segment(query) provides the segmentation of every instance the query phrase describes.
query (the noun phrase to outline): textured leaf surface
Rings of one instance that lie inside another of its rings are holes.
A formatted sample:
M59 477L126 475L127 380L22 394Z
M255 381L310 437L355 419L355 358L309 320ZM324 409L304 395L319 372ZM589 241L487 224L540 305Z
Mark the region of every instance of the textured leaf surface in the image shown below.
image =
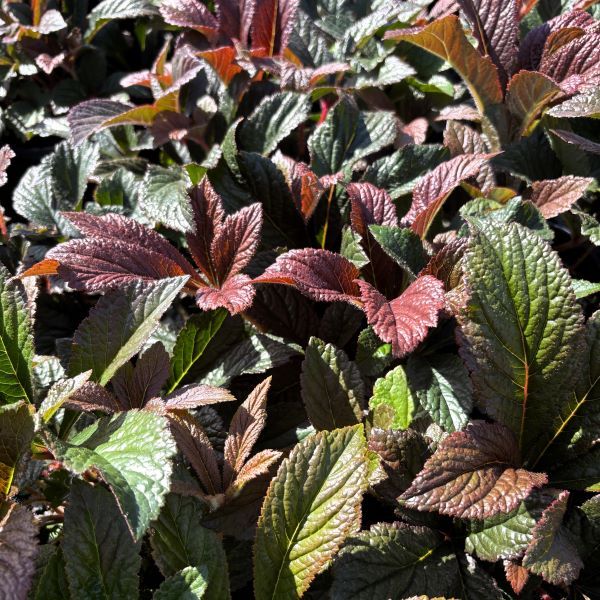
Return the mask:
M372 225L368 228L377 242L388 255L399 265L410 273L414 278L425 266L427 261L425 252L421 241L418 235L409 228L393 227L376 225Z
M187 567L179 572L167 578L161 585L153 596L153 600L178 600L182 599L189 600L199 600L203 598L208 586L204 573L206 569L199 569L195 567Z
M34 561L38 550L37 541L38 532L31 512L19 504L11 503L0 521L0 563L3 567L0 571L0 588L7 599L24 600L28 597L28 592L35 569Z
M190 566L195 567L202 571L206 569L208 586L203 598L207 600L227 600L230 596L228 584L228 570L226 557L217 534L207 529L200 524L203 512L201 503L195 498L169 494L157 520L153 524L154 533L150 539L154 558L164 576L169 577Z
M2 404L14 402L22 399L32 401L31 364L34 351L33 347L32 326L26 303L24 291L18 282L9 282L10 274L4 267L0 265L0 398Z
M67 443L54 439L49 440L53 453L71 470L79 474L91 468L97 469L110 487L135 538L139 539L144 533L150 521L157 516L169 488L172 469L170 460L175 452L175 444L167 429L167 424L164 418L150 412L131 411L101 419L75 436Z
M582 94L576 95L549 110L550 115L561 118L574 118L579 117L600 118L600 91L597 89Z
M371 526L370 530L349 539L334 566L334 583L332 589L332 600L343 600L350 598L361 600L376 600L382 598L408 598L417 594L431 596L445 595L456 584L458 573L456 559L447 549L444 553L442 537L436 532L426 527L416 527L401 523L388 524L382 523Z
M71 594L76 597L95 598L101 599L134 598L138 597L138 572L141 562L139 554L141 543L135 542L114 498L110 492L100 485L93 486L81 481L75 481L70 491L69 500L65 513L64 537L62 545Z
M314 577L326 567L348 535L360 528L360 504L366 481L366 447L361 425L330 432L320 432L299 443L280 467L268 490L258 524L254 553L254 583L257 600L297 598L305 592Z
M376 381L373 390L373 394L369 402L369 407L374 413L373 420L374 426L386 429L406 429L410 426L415 410L415 405L403 366L398 366Z
M473 402L472 397L473 393L467 371L459 357L449 354L420 357L416 356L410 358L407 367L411 388L416 395L419 403L430 415L434 422L441 426L447 432L459 431L466 426Z
M523 560L523 566L527 568L532 572L542 576L547 581L555 585L570 585L578 576L583 564L568 530L562 526L562 520L567 508L569 492L563 491L559 496L545 511L533 530L533 538L526 551Z
M25 401L0 407L0 501L5 499L9 494L15 472L23 455L27 450L33 436L34 428L34 423L29 411L29 406Z
M269 0L257 3L256 11L253 17L253 22L251 31L253 48L262 49L269 56L282 54L287 46L290 34L292 30L298 7L299 0Z
M421 510L437 511L443 514L465 518L483 519L499 513L512 511L533 489L547 482L546 474L528 472L518 467L520 460L515 438L508 429L500 425L475 421L465 431L453 433L442 441L434 455L429 459L411 486L402 496L407 506Z
M138 352L157 327L161 316L166 311L185 283L187 277L180 277L148 283L135 282L122 291L115 291L101 298L88 317L79 327L73 339L72 354L68 371L73 375L92 369L92 379L104 385L109 381L119 368Z
M366 315L376 334L383 340L392 344L392 349L395 356L401 357L414 350L417 346L427 336L428 328L437 325L438 314L444 303L444 292L443 283L431 276L424 276L417 279L397 298L390 302L367 282L358 281Z
M589 186L593 183L593 178L569 176L564 176L554 180L536 181L532 183L532 192L531 199L534 204L539 207L541 213L547 219L554 217L570 208L576 201L580 199Z
M310 421L317 430L330 430L362 422L362 408L365 398L365 386L359 371L355 364L349 360L345 352L312 336L305 351L305 358L302 365L302 373L300 378L302 398Z
M573 380L578 346L582 338L581 315L570 286L569 276L547 244L524 228L514 223L502 226L486 225L476 232L466 255L466 274L471 296L466 312L460 318L464 340L461 351L472 377L476 402L492 417L509 427L516 435L525 459L529 457L551 437L553 424Z

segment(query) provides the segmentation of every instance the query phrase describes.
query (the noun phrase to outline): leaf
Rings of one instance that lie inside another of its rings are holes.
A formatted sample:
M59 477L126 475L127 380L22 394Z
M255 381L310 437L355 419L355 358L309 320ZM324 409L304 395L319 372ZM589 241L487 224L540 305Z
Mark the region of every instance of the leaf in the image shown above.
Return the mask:
M578 576L583 564L568 530L561 526L562 520L567 508L569 492L563 491L550 505L545 511L533 530L533 538L526 551L523 560L523 566L532 572L541 576L547 581L555 585L570 585Z
M317 430L332 430L349 425L353 425L362 421L362 409L365 398L365 386L359 371L355 364L349 360L345 352L312 336L305 350L305 358L302 364L302 373L300 378L301 392L305 408L310 421Z
M7 404L21 400L33 401L33 397L31 377L32 361L34 352L32 324L26 302L25 293L19 281L10 281L10 273L0 264L0 404Z
M254 583L256 600L297 598L304 593L315 576L324 570L348 535L360 528L360 504L366 484L366 447L361 425L329 432L319 432L296 445L289 456L280 467L268 490L259 520L254 551Z
M539 207L542 214L546 219L554 217L569 209L578 199L580 199L587 189L594 182L593 178L569 176L564 176L554 180L536 181L532 182L532 190L531 199L534 204Z
M57 209L68 208L57 203L53 193L51 184L52 158L47 156L38 165L28 169L14 189L12 200L13 207L15 211L29 221L43 226L60 229L65 220L56 213Z
M442 441L433 456L427 460L423 469L402 497L407 507L419 510L436 511L442 514L464 518L484 519L502 512L510 512L537 487L544 485L548 481L544 473L535 473L519 468L520 458L515 438L509 430L500 424L489 424L482 421L476 421L471 423L465 431L454 432Z
M281 55L286 49L293 26L298 8L299 0L269 0L258 3L254 14L251 32L253 49L261 49L266 52L267 56Z
M206 569L199 569L195 567L186 567L179 572L167 578L153 595L153 600L178 600L182 599L191 600L202 599L207 590Z
M133 410L110 417L104 417L74 436L67 442L47 436L49 446L54 456L73 472L80 474L91 468L96 469L109 486L114 496L134 538L139 540L144 533L150 521L156 517L168 491L172 469L171 459L175 453L175 444L168 431L165 418L146 411Z
M69 111L68 120L71 132L71 142L75 147L80 144L91 135L107 127L109 123L131 109L131 106L123 103L105 99L96 99L83 102L74 107Z
M444 294L443 283L431 276L424 276L418 278L397 298L390 302L368 283L360 280L358 282L367 319L377 335L385 342L391 343L394 356L399 358L413 351L426 336L428 332L428 328L436 325L439 311L444 305Z
M424 594L431 597L444 594L456 584L458 575L457 563L453 554L443 548L443 539L441 535L426 527L418 527L399 522L391 524L381 523L372 526L369 531L360 532L357 536L349 538L334 565L334 581L331 593L332 600L342 600L348 598L359 600L375 600L381 598L408 598L417 594Z
M277 283L294 286L302 293L312 300L321 301L340 301L355 302L360 292L355 281L359 275L359 271L352 263L342 256L329 251L309 248L298 250L292 250L278 257L275 263L267 268L265 272L254 280L257 283Z
M158 398L154 398L148 406L154 408L177 411L195 408L217 403L236 400L227 390L220 388L211 386L195 384L191 384L181 387L176 391L168 395L162 400Z
M387 373L385 377L376 380L373 390L373 394L369 402L369 408L373 413L374 426L384 429L407 429L410 425L415 412L415 403L413 399L404 368L402 366L398 366Z
M464 154L456 157L441 164L423 178L414 188L412 204L402 223L410 225L412 230L422 238L424 238L435 217L449 194L463 181L477 174L491 156L487 154Z
M37 538L38 532L31 512L21 505L11 502L0 520L0 562L3 567L0 573L0 589L12 600L26 600L31 582L35 569L35 557L38 551Z
M342 237L340 247L340 254L347 259L358 269L360 269L370 263L369 258L363 249L362 237L349 226L344 226L342 230Z
M385 190L377 188L373 185L369 183L352 183L347 186L347 191L351 204L351 221L353 229L364 238L368 235L369 231L368 227L374 224L392 227L397 225L396 209L389 195Z
M464 80L475 102L480 114L484 114L489 107L502 102L502 95L498 75L492 61L489 57L482 57L468 41L458 18L454 14L436 20L423 28L413 32L406 32L402 30L390 31L385 34L385 38L401 41L407 41L420 47L448 62Z
M228 436L225 443L223 469L223 488L226 489L240 472L250 455L252 449L264 427L267 417L266 407L267 395L271 382L270 377L259 383L237 410L232 419Z
M600 290L600 283L591 282L584 280L572 280L572 285L575 295L578 300L599 292Z
M459 357L449 354L441 354L429 356L411 356L407 365L407 371L411 389L415 394L419 403L429 414L434 421L449 433L463 429L467 424L472 407L472 399L473 393L467 371Z
M506 578L514 592L518 595L521 593L529 578L529 574L528 570L517 562L509 561L504 561L505 573Z
M240 148L249 152L255 152L265 155L271 154L282 140L288 136L299 124L305 121L308 116L310 109L308 98L303 94L291 92L285 92L266 97L242 124L239 131ZM279 0L281 2L292 5L292 0ZM277 0L269 0L261 4L265 6Z
M416 278L418 273L424 268L427 263L427 257L420 239L410 228L383 226L385 225L371 225L369 229L374 238L384 251L400 266L414 278Z
M33 600L62 600L69 597L69 592L67 578L65 571L64 561L61 549L53 545L48 544L41 546L38 558L38 569L34 579L33 584L29 592L29 597Z
M158 12L156 7L148 0L103 0L88 14L88 30L87 34L88 38L94 35L103 24L109 20L114 19L131 19L146 16L153 16Z
M505 2L500 2L493 0L459 0L459 5L473 28L473 32L478 42L478 48L481 54L489 56L502 75L502 79L506 82L506 76L512 74L517 58L517 46L519 30L518 24L519 2L512 0Z
M10 494L13 479L21 458L28 449L34 433L34 424L29 409L29 405L23 401L0 407L0 501L5 500Z
M216 33L218 29L218 22L206 6L199 0L164 0L159 7L161 15L166 23L181 27L190 28L209 36Z
M185 189L191 186L191 182L184 169L178 169L173 166L169 168L164 168L157 165L150 165L144 178L140 199L142 210L149 220L166 226L172 229L186 233L193 230L193 221L190 200Z
M120 597L134 598L138 596L138 573L141 562L140 552L141 542L134 542L129 529L112 494L99 484L94 486L82 481L75 480L71 488L64 521L64 537L61 545L71 594L76 597L111 599Z
M217 535L200 524L202 517L202 506L198 499L169 494L157 520L153 524L154 533L150 539L154 559L165 577L171 577L190 566L206 572L208 587L202 599L206 600L225 600L230 599L227 562L221 543Z
M557 468L552 469L550 476L551 484L574 490L584 490L592 492L596 492L600 491L600 470L599 466L600 448L596 444L586 453L564 463Z
M600 154L600 144L567 130L552 129L551 132L560 139L567 143L575 146L586 152L594 154Z
M12 150L9 145L5 145L0 148L0 187L6 184L8 178L6 172L9 167L11 163L11 159L15 157L15 154Z
M534 125L545 107L561 93L560 87L551 79L541 73L523 70L512 77L507 91L506 102L508 109L518 120L518 135L526 135Z
M157 327L161 316L171 304L186 282L186 276L148 283L136 282L129 284L120 292L113 292L102 297L79 327L74 336L69 371L71 376L92 369L92 379L104 386L121 366L137 353Z
M579 117L596 118L600 118L600 92L597 88L584 93L573 96L560 104L552 108L547 112L552 116L562 118L575 118Z
M170 375L167 384L168 393L174 391L181 383L186 381L193 373L194 366L204 352L209 343L219 331L227 315L226 311L221 308L213 312L207 312L191 316L178 334L171 360Z
M57 381L49 390L46 397L39 407L38 412L38 419L40 415L43 422L48 422L64 404L70 400L72 396L82 389L88 381L92 371L86 371L75 377Z
M465 257L465 272L471 297L466 310L459 318L462 331L461 354L471 374L476 403L493 418L510 428L515 434L525 460L529 460L552 436L553 424L573 380L581 335L581 313L570 286L570 278L557 256L546 243L518 224L497 226L486 224L476 231Z
M532 533L534 526L550 503L556 498L557 493L544 488L544 490L534 490L527 499L520 503L518 507L508 513L500 513L488 519L470 521L468 534L465 544L465 550L476 555L483 560L494 562L500 559L515 559L521 556L533 538Z

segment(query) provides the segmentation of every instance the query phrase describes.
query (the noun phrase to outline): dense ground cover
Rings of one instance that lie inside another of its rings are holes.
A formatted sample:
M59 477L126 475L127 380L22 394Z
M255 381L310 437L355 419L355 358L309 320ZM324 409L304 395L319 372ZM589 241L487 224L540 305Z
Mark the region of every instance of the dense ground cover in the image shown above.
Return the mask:
M368 599L440 598L468 600L600 598L600 210L600 8L586 0L317 0L35 0L1 3L1 128L0 307L0 597L12 600L297 598Z

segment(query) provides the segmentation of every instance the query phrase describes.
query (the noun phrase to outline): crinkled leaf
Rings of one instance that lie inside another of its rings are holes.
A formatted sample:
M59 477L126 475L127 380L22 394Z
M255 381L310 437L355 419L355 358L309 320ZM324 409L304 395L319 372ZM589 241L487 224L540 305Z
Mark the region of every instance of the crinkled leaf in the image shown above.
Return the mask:
M86 371L74 377L60 380L51 386L46 397L39 407L38 414L44 422L48 422L61 407L64 403L69 401L74 394L77 394L88 381L92 371Z
M518 467L520 459L515 437L510 430L501 425L475 421L464 431L452 433L440 443L437 450L402 497L408 507L423 510L435 511L452 516L481 519L490 517L501 512L509 512L518 506L519 502L528 496L532 489L547 482L546 474L527 471Z
M347 259L358 269L360 269L370 263L369 258L363 248L363 241L361 236L349 226L345 226L342 230L342 237L340 245L340 254Z
M393 260L410 274L414 279L425 266L427 262L427 257L420 238L411 228L393 227L382 225L371 225L369 229L374 238L381 247Z
M324 431L311 436L296 446L280 467L268 490L259 520L254 551L254 585L257 600L297 598L304 593L315 576L324 570L348 535L357 531L360 526L360 505L366 482L366 447L361 425L328 432Z
M530 459L552 436L554 423L573 381L579 356L578 349L582 336L581 312L570 286L570 278L557 256L546 243L521 226L512 224L499 226L487 224L476 230L466 256L465 270L471 297L466 310L459 318L463 337L461 353L471 373L476 401L490 416L509 427L516 434L524 459Z
M204 600L225 600L230 599L227 561L221 542L216 534L200 524L203 512L201 503L195 498L169 494L157 520L153 524L154 533L150 539L153 556L163 575L169 578L190 566L206 572L208 586L204 595Z
M361 292L361 298L368 321L372 326L375 332L382 340L392 344L393 353L397 357L401 357L413 351L426 336L429 329L437 324L439 311L444 305L444 288L442 282L431 276L427 275L416 279L400 296L390 302L367 282L361 281L357 282Z
M569 176L564 176L554 180L536 181L532 183L532 190L531 199L546 219L552 218L565 211L581 197L594 180L593 178Z
M24 399L31 402L33 398L31 375L32 360L34 352L32 323L26 303L25 293L19 281L10 281L10 273L0 264L0 404L6 404Z
M134 598L138 596L138 573L141 562L140 552L141 542L135 542L112 494L101 485L93 486L85 482L76 480L71 487L68 504L65 511L64 536L62 547L71 594L75 597L109 599L121 597Z
M0 501L4 500L10 493L13 479L21 458L27 450L33 437L34 425L29 409L29 405L25 401L0 407Z
M103 0L92 10L88 16L88 35L92 35L107 21L113 19L129 19L155 15L159 12L154 3L149 0Z
M562 118L575 118L579 117L600 118L600 92L597 88L588 92L582 94L576 95L571 98L552 108L548 111L551 116Z
M435 596L446 593L457 584L458 571L456 559L451 551L443 547L443 539L440 534L426 527L416 527L401 523L381 523L372 526L370 530L350 538L334 564L334 581L331 594L332 600L343 600L349 598L360 600L376 600L382 598L408 598L416 594L424 594Z
M302 397L307 414L313 426L318 430L331 430L361 422L365 395L365 386L359 371L355 364L349 360L345 352L312 336L306 349L300 380Z
M206 575L207 568L187 567L179 572L167 578L153 595L153 600L199 600L203 598L208 586Z
M435 423L441 426L447 432L459 431L466 426L473 403L472 397L473 393L467 370L459 357L448 354L440 354L429 356L414 356L409 359L407 370L411 388L416 395L419 403L429 414Z
M405 370L402 366L398 366L387 373L385 377L377 379L373 388L373 394L369 401L369 408L373 413L373 426L385 429L406 429L410 426L415 410L415 403L408 382Z
M216 32L218 28L218 22L206 6L199 0L164 0L160 5L160 13L166 23L182 27L191 28L208 35Z
M55 457L63 462L67 468L76 473L80 474L92 468L98 471L111 489L134 537L138 539L143 535L151 520L157 516L169 488L172 469L171 459L175 453L175 444L168 430L165 418L150 412L133 410L115 416L102 418L73 437L67 442L48 436L48 444Z
M84 320L75 333L69 367L69 374L74 375L92 369L92 379L104 385L109 381L119 368L138 352L156 328L162 315L169 307L185 283L187 278L179 277L150 283L134 282L121 291L116 291L101 297L89 316Z

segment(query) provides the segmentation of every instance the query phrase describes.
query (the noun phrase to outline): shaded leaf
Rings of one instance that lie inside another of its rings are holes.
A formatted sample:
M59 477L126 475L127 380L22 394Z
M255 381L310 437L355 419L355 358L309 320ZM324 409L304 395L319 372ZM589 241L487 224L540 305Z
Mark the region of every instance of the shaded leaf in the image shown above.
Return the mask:
M369 229L374 238L384 251L400 266L408 272L414 279L427 263L427 258L420 237L409 228L382 226L384 225L371 225Z
M251 32L253 49L262 49L269 56L282 54L287 46L294 23L299 3L299 0L267 0L258 3L254 14Z
M34 423L29 411L29 406L24 401L0 407L0 502L9 496L15 473L21 458L28 449L34 433Z

